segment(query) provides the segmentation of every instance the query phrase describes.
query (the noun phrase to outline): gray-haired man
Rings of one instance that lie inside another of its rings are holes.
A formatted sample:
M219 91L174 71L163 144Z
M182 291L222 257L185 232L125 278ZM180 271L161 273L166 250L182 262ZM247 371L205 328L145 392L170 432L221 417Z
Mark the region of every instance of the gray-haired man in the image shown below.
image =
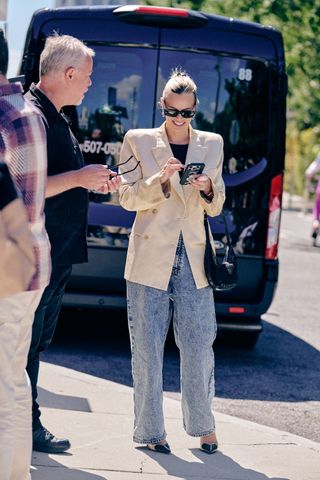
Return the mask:
M55 329L66 284L70 276L73 264L87 262L86 231L87 227L88 189L106 193L116 190L121 180L103 165L89 165L84 167L83 158L77 141L70 130L68 122L60 111L65 105L79 105L91 84L94 51L86 46L79 40L67 35L60 36L56 35L48 38L40 58L40 80L37 85L32 84L26 96L41 112L47 134L48 164L48 175L45 210L46 216L46 227L51 245L52 273L49 285L45 290L35 315L30 349L28 358L27 371L31 380L33 403L33 450L54 453L62 452L70 448L70 442L66 439L58 439L43 426L40 420L41 413L37 401L37 385L40 355L50 345Z

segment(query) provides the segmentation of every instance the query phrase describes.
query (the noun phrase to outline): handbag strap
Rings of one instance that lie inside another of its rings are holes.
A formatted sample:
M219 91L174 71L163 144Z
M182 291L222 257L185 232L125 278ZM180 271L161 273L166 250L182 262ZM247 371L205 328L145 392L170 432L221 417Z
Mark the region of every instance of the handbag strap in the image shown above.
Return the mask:
M229 247L232 247L232 245L230 233L228 228L225 214L223 210L222 211L222 215L224 223L226 236L227 238L227 243ZM206 212L204 212L204 224L206 236L207 243L208 242L210 241L209 230L209 225L208 216Z
M204 223L206 238L206 244L209 245L210 245L209 227L209 224L207 214L208 213L204 212Z

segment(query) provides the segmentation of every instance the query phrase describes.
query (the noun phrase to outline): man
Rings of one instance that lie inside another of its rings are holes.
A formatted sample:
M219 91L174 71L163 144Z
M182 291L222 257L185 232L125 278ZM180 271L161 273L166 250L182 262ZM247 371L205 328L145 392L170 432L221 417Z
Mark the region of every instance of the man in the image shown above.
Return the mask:
M68 439L58 439L43 426L40 420L41 413L37 400L37 386L40 352L48 348L54 333L66 284L71 274L72 264L86 262L87 258L86 232L87 226L88 193L86 189L100 191L105 193L114 191L119 187L120 179L103 165L84 165L82 154L77 141L70 130L67 120L60 112L63 106L81 104L84 96L91 84L94 51L86 46L79 40L67 35L60 36L56 35L47 39L40 60L40 80L37 85L32 84L26 96L41 112L47 133L48 173L45 210L46 216L46 226L51 245L52 273L50 282L43 295L35 316L27 367L32 386L33 408L33 450L51 453L63 452L71 447Z
M43 210L46 184L46 150L45 131L39 113L23 98L21 83L9 84L6 77L8 62L8 46L2 30L0 30L0 157L7 165L16 189L24 203L32 238L36 270L24 292L22 286L20 292L3 296L0 300L0 436L1 440L0 459L0 472L1 480L30 480L29 472L32 448L31 421L31 402L30 385L25 371L34 315L45 287L49 283L50 273L50 246L46 230Z

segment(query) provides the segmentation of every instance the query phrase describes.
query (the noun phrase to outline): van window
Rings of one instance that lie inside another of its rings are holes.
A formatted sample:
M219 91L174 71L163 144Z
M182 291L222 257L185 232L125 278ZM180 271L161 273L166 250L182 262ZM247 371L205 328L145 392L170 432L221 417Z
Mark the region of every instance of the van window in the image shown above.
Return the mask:
M157 56L155 50L150 48L124 48L120 46L104 46L91 44L96 54L94 58L94 67L92 77L93 87L89 89L82 103L77 109L77 113L73 127L80 144L86 164L97 163L113 165L119 162L119 155L124 135L129 129L152 126L154 101L154 83L150 80L155 78ZM118 204L118 193L105 195L90 193L90 200L100 203L107 203Z
M78 108L78 136L87 163L100 163L112 165L119 160L119 154L124 134L130 129L152 125L154 97L154 88L150 78L154 78L154 73L156 69L156 55L153 49L112 47L104 46L93 46L96 53L94 60L94 68L92 77L93 87L89 89L82 103Z
M225 158L224 173L232 174L246 170L257 163L263 158L267 158L268 120L268 71L263 62L226 56L218 56L211 54L192 53L188 51L161 50L159 63L158 86L158 98L161 94L165 83L173 66L181 65L195 81L197 85L199 101L198 112L193 123L194 127L198 129L220 133L224 139L224 150ZM161 122L161 118L157 115L156 123Z

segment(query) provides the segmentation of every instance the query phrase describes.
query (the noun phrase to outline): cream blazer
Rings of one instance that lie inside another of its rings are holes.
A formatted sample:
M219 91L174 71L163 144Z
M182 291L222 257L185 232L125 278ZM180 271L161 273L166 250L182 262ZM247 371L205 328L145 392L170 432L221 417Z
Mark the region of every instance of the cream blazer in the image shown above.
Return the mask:
M181 231L194 279L198 289L208 285L204 269L205 233L203 221L204 210L210 216L220 215L225 198L225 190L222 178L223 152L223 141L221 136L213 133L194 130L190 125L190 140L185 164L193 162L205 162L204 173L208 175L212 182L214 196L212 201L205 200L191 185L181 186L178 171L162 186L160 182L160 172L169 157L173 156L167 136L164 123L158 128L129 130L125 135L119 162L125 162L132 154L134 158L122 166L122 183L119 190L120 203L124 209L137 212L130 236L125 269L125 278L130 281L167 291L180 233ZM140 162L138 168L131 172L124 174L136 165L136 161Z

